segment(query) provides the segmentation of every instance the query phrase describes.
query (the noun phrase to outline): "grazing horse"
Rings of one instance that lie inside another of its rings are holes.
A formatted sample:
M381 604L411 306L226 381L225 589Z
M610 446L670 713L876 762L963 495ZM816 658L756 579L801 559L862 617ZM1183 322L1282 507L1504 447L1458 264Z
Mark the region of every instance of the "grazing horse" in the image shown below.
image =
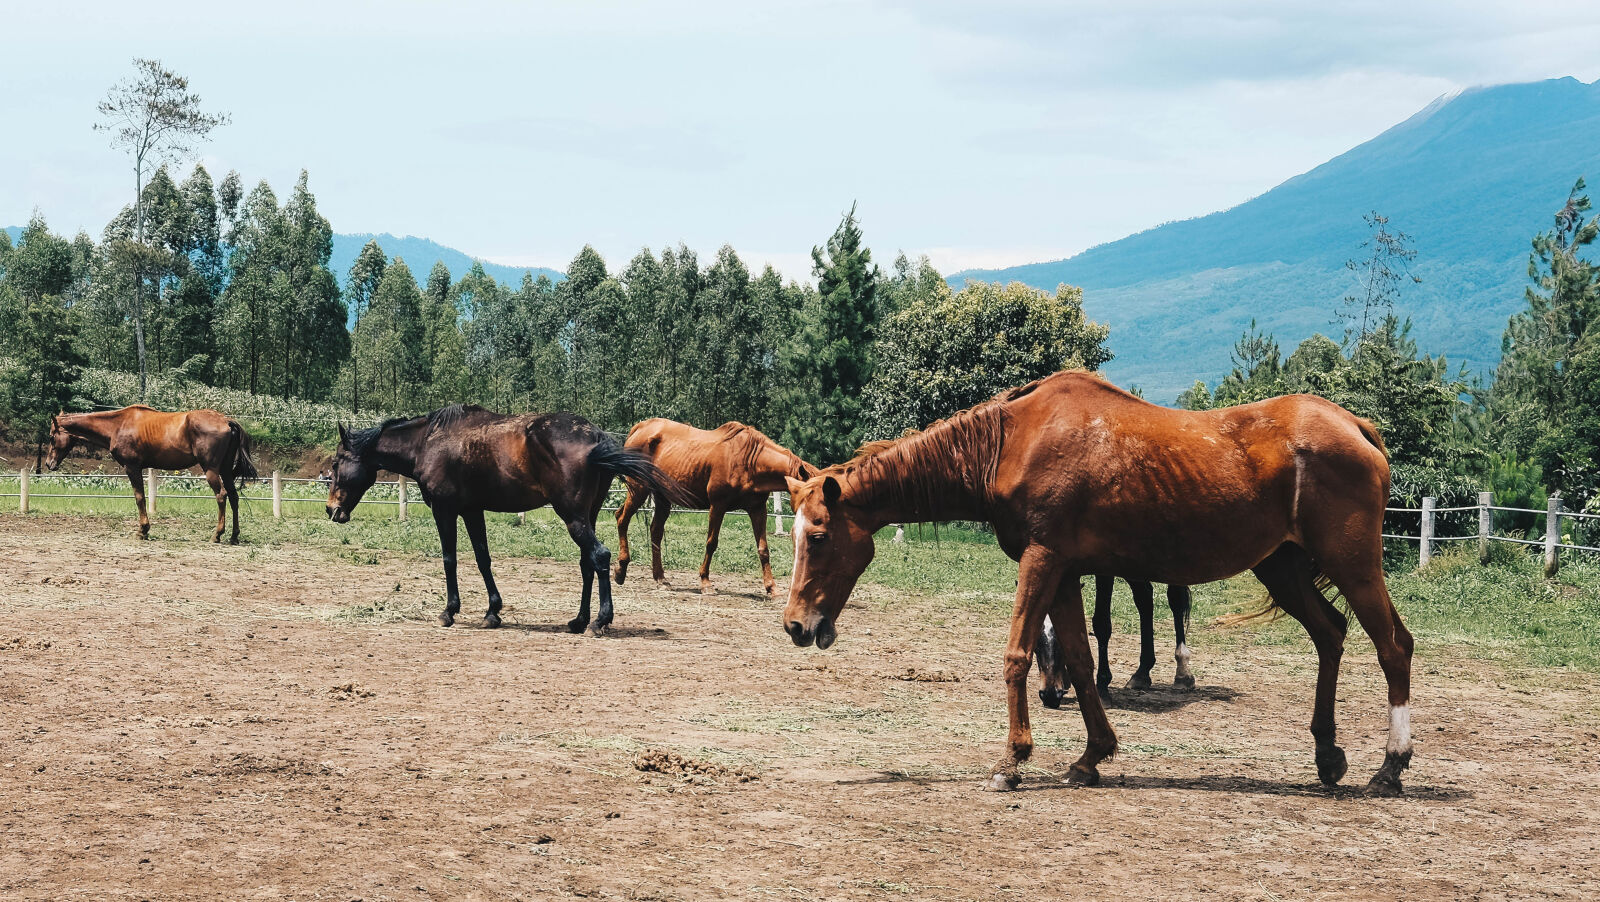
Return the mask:
M1052 621L1046 616L1034 654L1043 684L1038 692L1042 703L1051 708L1060 708L1069 680ZM1156 662L1153 619L1154 593L1152 583L1133 579L1128 582L1140 616L1141 634L1141 655L1139 668L1128 680L1126 688L1142 690L1151 688L1150 673ZM1101 697L1108 697L1112 675L1108 660L1109 642L1112 631L1110 610L1115 578L1098 574L1095 578L1096 603L1092 622L1099 649L1099 662L1096 685ZM1188 666L1190 655L1186 642L1187 627L1192 600L1188 586L1168 585L1167 596L1175 627L1176 641L1174 686L1181 688L1194 689L1195 680Z
M1319 669L1312 725L1319 779L1331 786L1346 773L1346 757L1336 743L1334 701L1347 619L1318 589L1325 581L1339 591L1374 644L1388 687L1390 718L1386 755L1368 791L1396 795L1412 753L1408 699L1413 641L1390 600L1382 568L1382 523L1391 481L1386 453L1374 426L1325 399L1301 394L1207 412L1158 408L1085 372L1068 371L1016 388L910 436L866 446L854 460L790 485L795 518L795 566L782 624L796 645L826 648L836 640L838 615L874 553L874 533L890 523L955 520L992 523L1001 548L1021 566L1004 666L1010 724L1007 753L993 770L988 789L1013 790L1032 747L1026 688L1031 658L1046 613L1054 620L1088 733L1087 749L1068 771L1069 783L1095 784L1098 765L1118 744L1094 685L1079 578L1108 573L1145 581L1192 586L1252 570L1269 591L1273 605L1302 622L1319 654Z
M75 444L106 448L116 462L125 468L139 513L140 539L147 538L150 529L142 472L146 468L181 470L200 465L218 503L218 520L212 541L219 543L226 527L226 510L231 504L233 515L232 545L239 542L239 510L238 481L259 478L249 455L249 437L237 422L212 409L164 412L141 404L113 411L75 414L59 413L51 421L51 447L44 466L54 472Z
M499 627L502 601L491 573L484 512L521 512L550 504L579 548L584 587L578 615L567 626L575 634L590 626L591 594L596 573L600 578L600 605L591 632L600 636L613 621L609 551L597 538L593 527L614 477L638 481L653 491L684 503L686 495L643 454L625 449L584 418L568 413L503 415L472 405L456 405L420 417L391 419L373 428L352 431L339 426L340 444L333 463L327 513L334 522L345 523L381 469L415 480L432 512L440 536L448 601L438 620L450 627L461 607L456 571L457 517L464 522L489 599L485 626Z
M657 466L692 495L692 505L709 508L705 555L699 572L702 595L715 593L709 578L711 559L717 548L722 521L728 509L742 509L748 513L755 535L767 595L776 594L766 535L766 519L770 493L785 488L785 478L807 479L816 469L753 427L733 421L709 431L666 419L654 418L639 423L630 430L624 447L649 455ZM631 557L628 536L629 523L650 492L642 482L629 480L627 500L616 513L619 543L615 582L623 584ZM650 524L652 576L659 583L665 583L661 546L665 523L672 507L669 498L657 493Z

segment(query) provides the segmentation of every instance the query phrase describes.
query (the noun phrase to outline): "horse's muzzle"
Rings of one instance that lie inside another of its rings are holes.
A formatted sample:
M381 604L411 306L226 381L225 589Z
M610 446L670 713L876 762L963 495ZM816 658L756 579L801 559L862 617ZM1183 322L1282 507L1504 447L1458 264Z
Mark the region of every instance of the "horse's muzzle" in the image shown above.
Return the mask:
M329 517L334 523L347 523L350 518L350 512L342 507L332 505L328 505L326 509Z
M825 650L831 646L837 637L836 630L830 618L823 617L814 630L799 621L788 621L785 625L785 629L795 645L802 648L811 646L814 642L819 650Z

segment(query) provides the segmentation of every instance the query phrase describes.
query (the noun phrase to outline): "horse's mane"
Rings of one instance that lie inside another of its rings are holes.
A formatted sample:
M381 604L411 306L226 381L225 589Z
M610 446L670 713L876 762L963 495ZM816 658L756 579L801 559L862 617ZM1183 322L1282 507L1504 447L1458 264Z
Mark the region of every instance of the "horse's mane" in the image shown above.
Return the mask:
M482 407L471 404L455 404L418 416L390 418L373 427L357 430L349 430L347 439L350 450L359 457L369 453L386 431L397 426L423 420L428 426L429 434L481 415L500 416Z
M867 503L882 503L910 514L933 513L950 508L951 488L961 486L979 505L986 503L997 473L1004 439L1004 403L1032 391L1037 382L1005 392L917 431L909 431L897 438L864 443L851 460L825 470L852 484L858 499Z

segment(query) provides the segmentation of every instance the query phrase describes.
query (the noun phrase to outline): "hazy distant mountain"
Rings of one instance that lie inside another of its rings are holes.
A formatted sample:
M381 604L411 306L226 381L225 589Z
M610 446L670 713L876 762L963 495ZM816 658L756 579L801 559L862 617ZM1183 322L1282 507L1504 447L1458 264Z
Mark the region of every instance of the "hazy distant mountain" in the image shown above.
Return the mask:
M1362 214L1377 210L1414 238L1417 257L1413 270L1424 282L1405 286L1399 313L1412 317L1420 346L1483 372L1496 363L1507 318L1522 306L1531 237L1549 227L1577 177L1586 176L1600 196L1600 85L1568 79L1471 89L1440 98L1410 118L1360 146L1237 207L1195 219L1168 223L1058 261L994 270L970 270L949 277L957 287L969 279L1020 281L1048 290L1063 282L1084 287L1088 314L1111 326L1110 344L1117 356L1106 370L1120 384L1140 384L1152 400L1168 402L1197 378L1214 379L1228 370L1231 345L1252 318L1276 335L1285 352L1316 331L1342 338L1342 327L1331 322L1342 297L1354 289L1354 275L1343 267L1369 235Z
M420 283L425 283L428 274L436 262L442 261L450 269L452 278L458 280L470 270L475 258L427 239L411 236L399 237L389 234L337 234L333 235L333 250L329 266L342 285L359 253L368 241L375 239L390 258L401 257ZM516 267L483 262L485 272L503 284L514 289L520 287L524 273L531 273L536 280L541 274L559 282L565 276L555 269L536 267Z
M402 257L422 285L436 262L443 261L450 270L453 279L458 280L469 271L474 259L467 254L426 239L412 236L398 237L388 234L337 234L333 235L333 248L329 266L342 287L351 266L367 242L375 239L390 258ZM487 274L503 284L514 289L520 287L524 273L531 273L536 280L541 274L557 281L564 279L564 274L557 270L539 267L516 267L484 262L483 266ZM9 226L3 228L15 245L22 231L21 226Z

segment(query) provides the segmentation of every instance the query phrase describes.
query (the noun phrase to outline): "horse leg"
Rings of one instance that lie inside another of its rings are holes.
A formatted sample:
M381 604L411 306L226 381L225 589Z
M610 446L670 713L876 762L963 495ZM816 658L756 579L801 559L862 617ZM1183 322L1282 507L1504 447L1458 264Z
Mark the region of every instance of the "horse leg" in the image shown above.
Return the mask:
M236 481L230 479L225 482L227 498L232 511L233 527L230 544L238 546L240 533L239 518L239 492Z
M1020 563L1018 585L1003 669L1007 692L1009 723L1007 753L995 766L985 788L992 791L1008 791L1016 788L1020 781L1019 767L1031 756L1033 746L1027 701L1026 684L1032 661L1032 654L1048 608L1063 577L1061 566L1047 549L1040 546L1032 546L1024 551ZM1058 624L1058 629L1082 631L1082 614L1080 608L1078 624Z
M706 542L705 553L699 575L700 579L700 592L704 595L715 594L715 590L709 579L709 575L712 558L718 546L722 523L726 508L712 501L708 516L708 532Z
M497 628L502 624L499 614L502 604L502 599L492 575L490 557L487 542L484 512L480 510L464 510L461 515L470 539L478 568L485 584L488 595L488 607L484 620L486 628Z
M219 543L226 528L226 514L228 493L225 489L221 474L212 470L205 470L204 475L214 494L218 507L218 520L213 537L213 543Z
M1392 604L1381 568L1381 561L1375 553L1370 560L1351 562L1334 557L1326 562L1317 560L1322 570L1339 590L1374 645L1387 682L1390 722L1384 762L1367 786L1368 795L1397 796L1403 793L1399 774L1409 766L1413 749L1410 725L1410 677L1414 640Z
M1041 703L1052 709L1059 709L1066 695L1067 676L1060 644L1052 618L1046 616L1034 651L1041 680L1041 687L1038 692Z
M1093 691L1094 665L1086 631L1083 627L1084 616L1081 584L1076 577L1067 577L1061 581L1051 602L1050 617L1053 622L1064 624L1058 631L1062 654L1079 700L1079 705L1086 727L1087 738L1085 752L1069 769L1067 782L1077 785L1096 785L1099 780L1097 764L1116 752L1117 740L1098 693Z
M1109 697L1109 686L1112 680L1112 674L1109 664L1109 642L1112 634L1111 605L1114 588L1114 580L1112 576L1099 575L1095 576L1096 599L1093 617L1093 625L1099 652L1099 662L1096 683L1098 693L1103 697ZM1058 630L1064 627L1058 626Z
M631 552L628 537L629 528L634 515L642 505L645 495L644 491L629 484L626 498L616 514L616 521L619 540L619 548L615 566L615 581L619 586L624 583L631 558Z
M614 618L611 578L611 552L598 538L595 528L600 511L605 501L605 491L598 491L592 501L588 523L591 535L596 537L590 552L591 568L598 580L600 601L598 613L592 628L593 635L600 636L609 628Z
M452 626L456 615L460 609L460 597L457 576L457 511L440 506L433 509L434 518L441 542L442 558L446 581L447 601L445 609L438 618L442 625L446 627Z
M135 466L129 466L126 470L127 477L131 483L139 517L139 537L147 540L150 528L150 522L147 514L145 490L142 475L142 468Z
M665 496L657 494L654 499L650 528L652 564L652 577L658 585L666 586L666 582L662 559L662 546L665 524L671 510L671 502Z
M755 537L759 559L762 567L763 582L766 595L770 598L775 596L775 582L771 566L767 536L767 507L764 495L762 502L751 506L747 510Z
M594 620L592 633L597 636L603 633L610 623L613 616L610 587L610 551L598 541L591 524L586 518L581 516L568 521L569 534L580 549L580 565L584 579L584 586L578 614L568 625L569 632L580 633L590 626L591 618L591 601L595 579L599 576L601 601L598 619Z
M1190 653L1186 643L1186 636L1192 602L1192 595L1188 586L1168 584L1167 596L1174 623L1176 644L1176 673L1173 684L1177 687L1192 689L1196 686L1195 679L1189 667Z
M1140 617L1141 647L1139 669L1130 677L1126 688L1141 690L1149 690L1152 685L1150 674L1155 664L1153 613L1153 587L1151 583L1143 581L1128 581Z
M1337 784L1347 770L1346 755L1336 743L1335 701L1339 671L1347 625L1345 617L1324 598L1314 585L1310 560L1306 552L1297 545L1285 544L1255 567L1254 572L1279 607L1302 624L1318 652L1319 666L1313 715L1310 728L1316 747L1315 757L1320 781L1329 786Z

